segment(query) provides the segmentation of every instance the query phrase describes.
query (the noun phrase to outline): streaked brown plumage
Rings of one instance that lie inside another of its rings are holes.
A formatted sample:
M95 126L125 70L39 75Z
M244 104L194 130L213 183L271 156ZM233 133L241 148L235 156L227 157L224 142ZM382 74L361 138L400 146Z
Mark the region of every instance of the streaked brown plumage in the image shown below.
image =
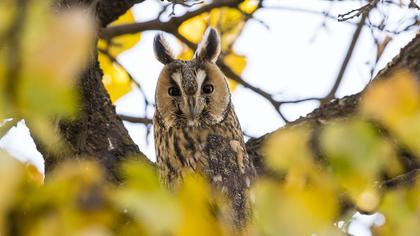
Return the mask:
M156 90L156 110L153 121L157 163L162 181L172 189L180 181L182 181L184 170L193 171L202 175L208 179L216 189L221 190L232 201L233 215L236 225L241 227L247 219L248 211L247 189L255 177L255 170L245 150L242 131L232 105L228 86L224 75L215 63L220 51L220 44L217 32L210 28L199 46L194 59L190 61L175 60L167 44L161 35L156 36L154 46L157 59L165 65L159 77Z

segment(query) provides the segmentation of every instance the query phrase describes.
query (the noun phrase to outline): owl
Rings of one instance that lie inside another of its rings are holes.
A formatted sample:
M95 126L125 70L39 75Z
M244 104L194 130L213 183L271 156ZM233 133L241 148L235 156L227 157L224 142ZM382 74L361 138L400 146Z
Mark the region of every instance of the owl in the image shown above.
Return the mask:
M233 106L229 89L225 76L215 63L220 53L221 48L219 35L215 29L209 28L206 32L196 51L192 60L185 61L176 59L161 33L154 38L154 50L156 58L164 65L157 82L155 98L156 102L156 109L153 120L155 145L160 179L170 188L174 188L182 179L187 171L198 173L208 180L214 188L224 193L231 203L234 221L240 228L249 216L247 190L256 175L255 169L245 150L242 131Z

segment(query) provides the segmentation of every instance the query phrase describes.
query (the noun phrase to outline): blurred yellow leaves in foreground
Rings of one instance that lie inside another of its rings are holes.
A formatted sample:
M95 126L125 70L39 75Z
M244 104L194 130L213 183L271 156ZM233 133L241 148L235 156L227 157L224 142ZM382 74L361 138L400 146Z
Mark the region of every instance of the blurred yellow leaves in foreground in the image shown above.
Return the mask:
M122 185L116 186L106 181L103 171L95 163L86 161L70 162L63 163L54 170L41 186L33 182L33 170L27 168L20 162L0 152L0 175L3 181L0 190L0 235L40 235L44 236L67 235L206 235L232 235L227 221L219 217L217 201L212 196L209 186L201 177L194 175L186 176L185 181L175 193L170 192L162 187L154 171L150 167L134 161L124 163L121 169L122 175L126 181Z
M416 138L420 133L416 126L420 110L418 92L418 83L408 72L400 71L389 78L374 82L362 98L358 114L352 117L328 122L320 128L308 123L283 128L269 136L264 146L265 162L276 178L262 177L254 183L250 190L253 218L244 232L232 232L232 223L225 198L211 189L204 179L194 174L185 176L183 183L172 192L161 186L154 170L149 166L133 161L124 163L120 168L124 184L114 185L107 182L106 175L97 163L85 161L65 162L58 166L43 183L42 177L33 166L20 163L5 153L0 152L0 175L1 181L0 196L0 234L8 235L183 235L343 235L343 230L335 224L342 219L342 208L346 201L356 206L359 210L369 212L380 211L386 218L385 223L372 229L376 235L416 235L420 229L418 225L420 210L420 183L410 187L402 187L387 191L379 188L379 183L386 178L394 178L405 171L400 161L398 145L403 144L415 154L420 148Z
M280 182L268 180L256 184L253 191L256 196L256 207L255 211L258 227L267 235L309 235L313 233L320 235L336 235L336 231L329 226L338 221L340 205L345 201L351 201L361 212L373 212L378 210L386 215L386 224L373 230L384 235L416 235L420 229L415 222L420 220L419 183L412 189L399 189L383 193L378 184L386 178L396 177L404 171L398 156L399 148L408 147L418 158L420 149L420 107L419 84L411 74L406 71L398 71L386 79L375 81L368 89L361 100L360 113L352 117L329 122L319 131L314 132L311 124L302 124L296 127L284 128L272 134L266 143L265 153L267 165L285 180ZM316 158L313 153L319 153ZM319 143L319 150L315 144Z
M89 55L95 32L95 23L91 16L86 11L79 9L65 9L56 14L51 11L52 1L47 0L31 1L25 1L25 5L13 0L1 0L0 5L0 36L1 40L0 51L0 120L7 118L13 118L17 120L24 118L27 125L31 126L33 132L46 147L58 146L59 137L55 134L52 122L52 117L69 117L75 115L76 110L79 100L77 81L89 59Z
M420 183L385 191L378 184L385 179L395 177L407 170L400 162L401 147L415 158L420 157L420 105L419 84L408 71L399 71L384 79L376 81L368 88L361 100L360 108L354 117L329 122L320 128L308 123L282 129L270 135L264 149L267 164L276 178L262 177L250 188L254 218L243 232L232 232L225 199L212 191L204 179L196 175L188 175L176 191L171 192L162 187L153 169L138 162L127 162L120 168L124 183L117 186L106 181L106 174L95 162L79 161L61 163L45 180L34 166L21 163L0 150L0 235L236 235L343 235L337 226L344 201L348 201L364 212L380 211L387 218L384 224L372 229L376 235L417 235L420 230ZM0 4L0 35L4 36L5 44L0 46L0 121L9 117L25 118L32 131L48 146L58 147L59 140L50 117L74 115L78 99L76 81L88 59L90 46L93 42L94 22L85 12L76 10L62 12L58 15L50 14L50 0L29 1L27 7L28 14L16 36L10 29L19 8L13 0L2 0ZM236 74L241 74L246 65L246 58L233 52L230 47L243 28L244 16L239 10L223 8L199 16L181 26L180 33L193 42L198 42L207 25L214 25L222 34L224 61ZM129 75L106 55L100 53L99 58L104 74L104 82L114 101L131 90ZM140 40L140 35L131 35L111 42L100 42L98 46L114 58ZM256 6L246 0L239 9L250 14ZM133 22L132 13L128 13L114 24ZM182 56L191 58L192 52L185 49Z
M132 90L133 84L130 77L126 71L115 61L118 55L136 45L140 41L141 37L140 32L135 34L127 34L115 37L109 40L101 39L98 42L99 53L98 58L101 68L104 74L103 77L103 83L109 94L113 103L114 103L120 98ZM130 10L109 25L112 26L134 23L135 19L131 10Z
M413 75L408 72L403 70L395 73L389 79L375 83L373 88L367 91L367 92L363 98L363 103L361 107L361 112L365 115L379 122L402 142L418 156L420 156L420 141L419 137L420 129L420 88Z

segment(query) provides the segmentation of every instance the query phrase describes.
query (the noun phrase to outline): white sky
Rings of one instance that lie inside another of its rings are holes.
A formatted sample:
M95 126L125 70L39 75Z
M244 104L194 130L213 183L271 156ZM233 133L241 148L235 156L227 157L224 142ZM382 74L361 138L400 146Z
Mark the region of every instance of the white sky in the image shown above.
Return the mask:
M269 25L270 29L253 20L246 24L244 31L234 46L236 52L247 56L248 64L242 76L246 81L269 92L277 94L276 99L289 100L315 96L321 97L326 95L337 75L356 26L326 19L327 27L322 29L323 16L284 10L262 9L255 16ZM245 88L239 87L234 92L232 97L238 117L245 132L253 136L259 136L278 128L284 124L273 108L265 99ZM142 34L140 43L117 58L143 87L149 100L154 100L154 91L157 79L162 66L154 57L152 49L152 41L156 32L150 31ZM339 97L359 92L370 79L370 63L374 60L376 50L368 29L364 29L357 45L338 92ZM13 128L0 142L0 146L22 160L34 162L38 168L43 169L43 158L37 151L24 124L20 123L17 128ZM266 2L270 5L297 7L320 11L328 10L333 16L360 7L359 1L343 2L316 1L310 0L274 0ZM144 107L142 96L136 89L117 102L117 113L138 116L144 116ZM155 159L152 134L145 141L145 127L140 124L125 123L130 135L144 153L153 160ZM376 68L380 69L398 53L400 49L414 37L416 33L403 33L390 43ZM138 21L154 19L160 8L160 0L149 0L133 8ZM293 120L310 112L317 106L317 102L304 102L306 103L288 105L282 110L289 120ZM408 18L410 10L394 8L386 14L389 16L388 22L398 23L398 20ZM364 227L353 227L352 231L360 235L369 235ZM175 39L169 36L170 43L178 52L180 47ZM186 10L177 5L177 14L181 14ZM147 115L151 117L154 110L149 110ZM371 217L366 221L371 222L375 217Z

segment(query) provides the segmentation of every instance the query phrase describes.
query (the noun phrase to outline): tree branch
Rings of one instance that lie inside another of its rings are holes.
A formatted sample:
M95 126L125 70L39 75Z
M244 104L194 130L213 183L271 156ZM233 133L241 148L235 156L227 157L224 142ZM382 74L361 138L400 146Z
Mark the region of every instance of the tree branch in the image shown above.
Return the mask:
M345 118L353 115L357 109L363 91L356 94L333 100L327 103L323 104L305 117L300 118L273 132L273 133L286 127L288 127L301 124L306 122L312 124L316 127L320 127L329 121L338 118ZM395 57L392 61L388 63L386 67L381 70L374 79L374 81L384 79L394 71L404 68L409 70L416 75L417 79L420 80L420 32L414 39L403 48L401 50L400 54ZM258 138L248 140L246 147L249 156L253 161L260 175L264 175L268 170L264 163L264 158L265 154L263 150L264 142L271 135L271 132Z
M352 39L343 62L337 77L330 91L323 100L323 102L325 102L329 101L334 98L337 91L342 81L345 72L349 63L354 50L366 20L369 14L369 12L364 13L366 14L362 14L362 16L360 20L357 25L356 29L352 37Z
M169 21L165 22L161 22L158 18L150 21L127 24L109 27L105 28L100 31L100 37L107 39L118 36L126 34L132 34L144 31L151 30L160 30L171 33L176 29L185 21L191 18L212 10L213 9L223 7L235 7L244 0L225 0L223 1L215 1L196 10L188 12L181 16L177 17L172 17Z
M8 119L0 123L0 139L1 139L8 133L10 129L16 126L19 120L20 119Z
M133 123L140 123L142 124L149 125L153 123L152 119L145 117L136 117L124 115L120 114L119 116L122 120L127 121Z
M387 180L386 180L379 185L379 188L383 190L388 189L386 190L393 189L403 186L410 186L414 184L417 178L417 177L420 173L420 169L415 169L403 174L398 176L394 178Z

